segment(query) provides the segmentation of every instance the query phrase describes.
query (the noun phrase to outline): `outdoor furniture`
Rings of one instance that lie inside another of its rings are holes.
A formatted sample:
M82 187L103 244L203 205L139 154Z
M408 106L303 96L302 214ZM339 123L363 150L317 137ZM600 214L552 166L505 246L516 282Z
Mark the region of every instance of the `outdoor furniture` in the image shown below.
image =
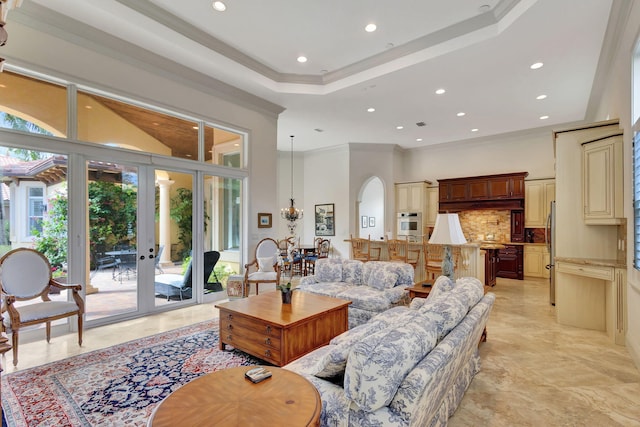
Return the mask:
M112 277L115 281L116 276L116 272L119 266L120 261L113 256L104 254L99 255L95 256L95 268L89 277L93 278L98 272L111 268L112 270Z
M176 274L165 273L155 276L155 290L156 296L161 295L166 297L168 302L172 296L178 296L180 300L192 298L192 259L188 265L184 276ZM220 257L219 251L209 251L204 253L204 275L205 289L209 277L212 273L216 264Z
M51 266L47 258L40 252L25 248L19 248L9 252L0 259L0 290L3 296L4 302L1 313L5 313L1 331L12 330L13 363L15 367L18 362L18 342L19 330L23 327L46 323L46 340L50 341L52 321L72 316L78 316L78 344L82 345L84 302L79 293L81 284L65 285L53 280ZM73 301L50 301L49 294L52 287L71 291ZM16 306L16 302L37 300L41 301Z

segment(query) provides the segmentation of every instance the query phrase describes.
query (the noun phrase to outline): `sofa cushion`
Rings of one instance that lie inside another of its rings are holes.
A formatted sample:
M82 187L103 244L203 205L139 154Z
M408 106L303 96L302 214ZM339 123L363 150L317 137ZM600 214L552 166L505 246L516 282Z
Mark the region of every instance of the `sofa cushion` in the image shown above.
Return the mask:
M336 298L340 298L338 295L344 292L352 287L357 287L354 285L349 285L343 282L322 282L318 283L314 283L302 285L298 285L296 289L320 295L328 296Z
M426 322L435 324L437 328L439 341L449 333L464 317L468 311L466 299L457 294L449 292L435 297L428 300L417 312L424 316Z
M477 304L481 300L484 295L484 285L477 278L473 277L464 277L458 279L452 291L455 294L464 294L467 298L467 308L469 309Z
M380 312L390 308L395 301L391 301L391 297L395 296L395 293L385 293L384 291L368 286L353 286L349 288L343 287L341 291L334 296L339 298L352 301L351 307L355 307L361 309L376 312Z
M343 273L342 281L353 284L358 285L362 285L362 276L363 262L358 260L344 260L342 265Z
M339 258L324 258L318 260L315 267L316 273L315 272L317 282L338 282L342 281L342 260Z
M381 262L371 261L373 262L367 262L363 267L363 284L380 290L389 289L397 285L398 275L396 271L397 263Z
M346 396L357 404L359 408L368 411L374 411L389 404L407 373L435 346L437 337L435 325L419 323L415 324L396 324L369 335L354 344L348 356L344 382Z

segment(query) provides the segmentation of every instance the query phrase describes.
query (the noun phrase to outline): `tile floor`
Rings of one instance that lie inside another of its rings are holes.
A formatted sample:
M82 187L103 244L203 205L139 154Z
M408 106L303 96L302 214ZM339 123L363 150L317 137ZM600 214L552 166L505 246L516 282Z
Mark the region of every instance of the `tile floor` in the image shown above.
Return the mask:
M450 420L449 425L454 427L467 426L640 426L640 372L634 365L625 347L613 345L603 332L591 331L561 326L555 322L554 308L548 304L548 282L543 280L519 280L498 279L498 284L492 291L498 296L488 324L488 341L480 346L482 369L473 381L456 413ZM47 345L44 340L20 345L20 362L18 368L12 367L10 354L2 361L7 372L23 369L152 334L163 332L217 316L217 311L211 303L177 310L107 326L85 330L84 346L78 347L75 334L55 338Z

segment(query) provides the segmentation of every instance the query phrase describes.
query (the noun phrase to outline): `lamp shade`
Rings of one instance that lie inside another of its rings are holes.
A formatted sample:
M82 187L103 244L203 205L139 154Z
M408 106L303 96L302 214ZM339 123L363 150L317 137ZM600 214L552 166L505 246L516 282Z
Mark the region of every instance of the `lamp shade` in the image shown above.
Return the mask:
M462 231L459 219L458 214L438 214L436 220L434 231L428 242L432 244L453 245L459 245L467 243L467 241Z

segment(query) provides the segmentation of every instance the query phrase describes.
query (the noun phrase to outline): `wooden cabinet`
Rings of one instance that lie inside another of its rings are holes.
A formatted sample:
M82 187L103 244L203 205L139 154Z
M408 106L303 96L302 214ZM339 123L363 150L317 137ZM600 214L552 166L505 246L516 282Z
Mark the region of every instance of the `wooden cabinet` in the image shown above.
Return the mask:
M583 178L582 182L584 211L584 220L586 224L601 225L616 225L621 223L624 216L623 209L623 144L622 135L620 134L593 141L582 143L583 159Z
M524 222L524 210L512 210L510 215L511 221L511 242L524 242L525 231Z
M524 276L528 277L549 278L549 270L545 267L549 264L550 258L549 253L546 246L542 245L525 245L523 253L524 255Z
M496 283L496 278L498 258L498 249L485 249L485 286L489 286L493 287Z
M547 218L549 214L551 201L555 200L555 179L542 179L542 180L525 181L525 228L542 228L546 227Z
M425 181L421 182L399 183L395 184L396 196L396 212L419 212L424 214L427 210L427 187L429 183Z
M498 259L496 276L498 277L516 279L522 280L524 275L523 272L523 245L505 245L505 248L498 251Z
M524 179L528 174L525 172L517 173L460 178L439 180L439 194L440 210L455 210L468 209L489 208L502 209L524 209L523 201L525 192Z
M438 194L438 187L427 187L427 208L426 215L423 215L423 221L425 227L435 227L435 224L438 212L439 205Z

